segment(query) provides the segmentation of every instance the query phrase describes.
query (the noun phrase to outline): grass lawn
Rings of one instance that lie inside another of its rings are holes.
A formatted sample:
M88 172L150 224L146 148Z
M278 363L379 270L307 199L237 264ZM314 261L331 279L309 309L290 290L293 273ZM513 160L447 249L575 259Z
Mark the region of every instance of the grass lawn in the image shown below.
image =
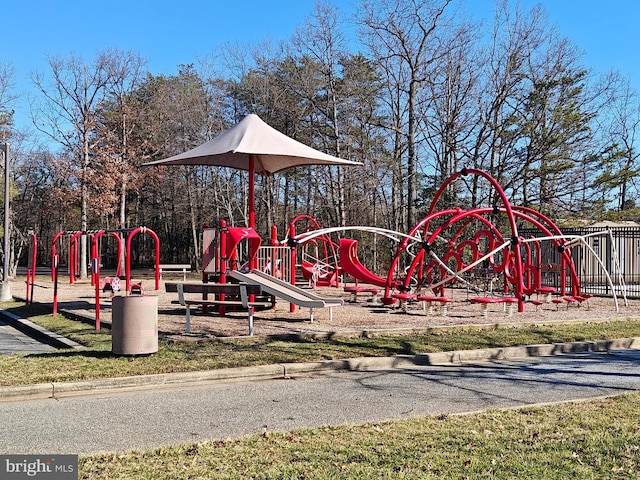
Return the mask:
M343 336L337 336L324 340L305 339L296 341L247 339L217 343L171 343L160 340L158 353L150 356L130 357L112 355L110 329L104 328L97 333L92 325L67 319L61 315L54 318L40 305L0 304L4 309L84 345L83 349L30 354L0 355L0 386L5 386L108 378L159 373L183 372L255 365L405 354L412 354L509 346L633 337L640 336L640 319L565 325L524 325L516 327L484 328L477 327L433 329L429 331L367 338Z
M555 478L640 478L640 392L610 398L551 406L501 411L492 410L477 414L454 416L430 416L381 423L310 429L164 448L152 451L81 457L79 478L86 479L341 479L522 478L548 479ZM3 308L85 345L83 349L44 353L0 356L0 386L230 367L273 363L431 352L531 344L594 340L640 336L640 319L578 324L487 328L448 328L410 334L367 338L339 337L318 341L251 341L243 340L220 343L171 344L161 341L158 354L141 357L119 357L111 354L110 330L95 332L92 326L59 316L55 319L37 306L26 307L18 304L0 304Z
M299 430L230 440L207 442L120 455L98 455L80 458L81 479L172 479L428 479L432 478L453 479L638 479L640 469L640 393L621 396L585 402L503 411L491 410L478 414L458 416L431 416L381 423Z

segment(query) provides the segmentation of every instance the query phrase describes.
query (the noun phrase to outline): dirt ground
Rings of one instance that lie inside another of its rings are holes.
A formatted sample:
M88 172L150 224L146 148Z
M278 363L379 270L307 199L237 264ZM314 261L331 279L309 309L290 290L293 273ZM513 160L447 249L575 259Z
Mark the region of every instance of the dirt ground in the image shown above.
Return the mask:
M278 300L275 309L256 311L254 317L254 335L259 336L308 333L317 334L356 332L372 332L378 330L409 329L420 329L442 326L517 323L548 323L556 321L640 318L640 300L618 298L617 302L611 297L594 297L580 305L545 303L538 307L527 301L523 312L517 312L517 307L511 316L500 304L490 305L487 317L481 315L479 305L470 303L468 299L479 295L464 289L446 291L454 300L448 307L445 317L437 306L431 314L424 310L421 303L409 303L406 314L396 304L394 308L374 302L370 293L359 294L356 302L351 302L352 296L341 288L321 288L313 291L316 295L333 298L341 298L346 301L343 306L334 307L332 317L328 309L314 309L314 322L310 321L310 309L297 307L295 313L290 313L288 303ZM243 336L248 334L247 312L232 312L224 316L213 313L203 313L200 308L192 307L190 338ZM163 282L159 291L153 291L154 279L143 279L144 295L158 295L158 326L160 335L185 337L185 307L171 303L177 300L177 293L165 293ZM88 280L69 284L68 278L61 278L58 287L58 309L95 319L95 289ZM54 286L49 276L40 275L36 279L33 295L34 302L53 304ZM100 292L100 321L110 323L112 298L111 292ZM11 284L12 294L19 298L26 298L26 278L18 278ZM165 279L173 282L183 280L179 277L172 276Z

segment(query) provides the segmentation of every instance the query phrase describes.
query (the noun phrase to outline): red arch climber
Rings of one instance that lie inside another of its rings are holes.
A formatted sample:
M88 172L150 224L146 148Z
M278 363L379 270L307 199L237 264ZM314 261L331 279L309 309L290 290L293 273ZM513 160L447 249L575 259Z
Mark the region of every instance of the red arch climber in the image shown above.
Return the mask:
M457 278L455 274L484 258L496 272L501 272L513 289L513 294L518 300L518 310L523 312L525 295L530 295L540 287L540 246L532 241L536 254L532 254L531 247L518 234L517 219L531 224L548 237L556 237L552 240L561 257L562 271L568 271L572 281L572 295L580 295L580 285L574 263L563 239L558 239L562 234L560 230L549 218L530 208L511 206L503 190L495 179L485 172L475 169L464 169L445 180L432 201L427 215L411 229L408 235L414 238L422 238L422 249L411 262L402 286L402 290L408 290L412 276L417 273L418 278L430 280L436 270L444 280L440 283L454 283ZM475 175L487 180L499 195L502 205L465 210L460 207L437 211L436 206L444 190L460 176ZM400 260L411 239L405 238L397 248L386 279L385 294L386 303L392 303L391 289L396 288L393 283ZM447 238L446 250L439 259L428 259L427 255L432 255L435 244L446 231L454 231ZM487 217L492 215L506 215L510 231L504 236ZM484 226L470 238L464 238L463 233L474 220ZM566 274L561 276L561 291L564 296L566 287ZM506 245L497 261L492 252L497 253L501 245ZM431 223L437 223L436 228L431 228ZM454 273L450 274L445 265Z
M305 280L312 281L319 286L338 286L339 282L339 277L342 272L341 266L338 260L338 256L339 246L327 235L321 235L311 240L294 245L292 249L291 266L300 266L300 271ZM285 237L290 239L301 233L321 229L319 223L312 217L308 215L297 215L289 224ZM313 259L310 261L304 258L304 248L310 248L315 250L315 255L312 255ZM291 275L291 283L295 284L295 268L292 268ZM304 224L305 221L307 225L303 231L297 231L299 225ZM303 252L302 258L297 259L300 252Z
M126 291L129 292L131 287L131 243L133 238L139 233L147 233L154 239L155 247L155 290L160 290L160 242L156 233L152 230L145 227L139 227L132 230L129 234L126 241Z

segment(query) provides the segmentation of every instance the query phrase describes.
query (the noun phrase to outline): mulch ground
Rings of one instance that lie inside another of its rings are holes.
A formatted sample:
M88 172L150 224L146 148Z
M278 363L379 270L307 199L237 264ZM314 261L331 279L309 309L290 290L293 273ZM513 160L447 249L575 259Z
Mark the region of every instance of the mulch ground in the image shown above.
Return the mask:
M360 294L356 302L350 302L352 296L341 288L323 288L312 290L318 296L345 299L345 305L334 308L332 317L328 309L314 309L314 322L310 321L310 309L297 307L291 314L289 303L278 300L274 309L256 311L254 315L254 336L294 334L360 333L401 329L425 329L440 326L525 323L530 325L564 321L617 320L628 318L640 318L640 300L619 298L617 302L611 297L595 297L581 304L564 304L545 303L539 307L527 301L523 312L515 312L510 316L501 304L490 305L487 317L482 316L480 306L469 302L469 299L478 295L463 289L451 289L446 293L455 300L447 307L446 317L438 307L431 315L424 310L422 304L418 302L408 304L407 312L403 312L397 305L390 307L373 301L369 293ZM221 316L213 309L205 313L199 308L191 308L191 335L185 335L185 308L174 303L177 299L177 293L165 293L163 283L160 290L153 291L154 280L143 280L144 295L158 295L158 333L163 336L188 338L245 336L248 332L247 312L237 311ZM69 284L67 278L58 284L58 309L95 320L96 314L95 289L88 280ZM36 280L33 296L34 302L52 305L54 286L49 277L39 276ZM100 321L108 323L111 319L112 296L110 292L100 292ZM24 278L18 278L11 282L12 294L23 299L26 294L26 283ZM176 281L181 279L174 277L166 280Z

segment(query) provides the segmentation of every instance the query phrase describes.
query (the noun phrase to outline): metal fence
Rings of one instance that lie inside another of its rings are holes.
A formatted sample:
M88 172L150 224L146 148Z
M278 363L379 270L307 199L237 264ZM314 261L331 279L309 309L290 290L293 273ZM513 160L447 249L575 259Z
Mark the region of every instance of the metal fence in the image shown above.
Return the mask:
M612 290L611 282L617 294L621 294L624 286L628 297L640 298L640 227L609 227L605 229L593 227L562 229L562 233L568 237L579 236L584 237L584 242L573 242L570 250L583 292L599 295L611 295ZM541 245L542 264L556 265L560 263L560 255L550 241L543 241ZM542 276L542 284L556 287L559 282L558 271L551 269ZM520 235L525 238L532 236L540 236L539 230L519 230ZM571 280L567 275L567 286Z

